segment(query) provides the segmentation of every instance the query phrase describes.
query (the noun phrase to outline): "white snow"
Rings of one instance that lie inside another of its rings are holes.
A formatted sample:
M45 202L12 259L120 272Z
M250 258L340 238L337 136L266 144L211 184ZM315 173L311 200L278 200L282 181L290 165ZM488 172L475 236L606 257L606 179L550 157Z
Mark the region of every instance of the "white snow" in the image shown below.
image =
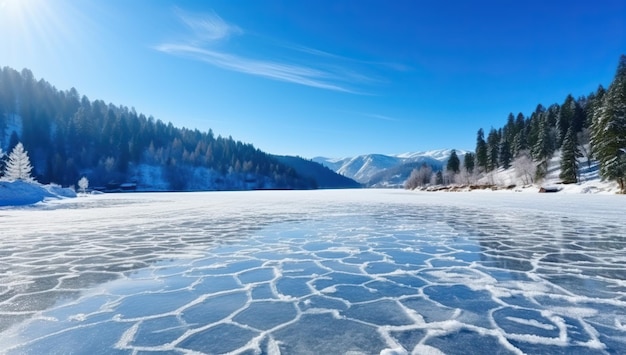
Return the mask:
M57 185L42 185L37 183L20 181L20 180L11 182L5 181L0 181L0 206L18 206L29 205L44 201L45 200L77 197L74 190L67 188L63 188Z
M414 152L410 152L394 155L394 156L399 158L416 160L416 159L424 157L429 157L441 161L447 161L451 154L452 149L437 149L439 150L434 150ZM468 151L463 150L455 149L456 153L459 158L462 158Z

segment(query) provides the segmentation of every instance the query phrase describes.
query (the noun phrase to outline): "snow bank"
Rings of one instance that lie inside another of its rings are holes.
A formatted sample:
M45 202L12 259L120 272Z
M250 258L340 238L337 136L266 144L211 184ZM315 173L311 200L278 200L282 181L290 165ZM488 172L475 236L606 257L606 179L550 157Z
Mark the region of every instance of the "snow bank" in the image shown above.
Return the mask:
M57 185L43 185L36 183L30 183L22 181L16 181L10 182L4 181L0 181L0 206L20 206L34 204L49 199L56 199L76 197L76 193L71 189L67 188L63 188Z

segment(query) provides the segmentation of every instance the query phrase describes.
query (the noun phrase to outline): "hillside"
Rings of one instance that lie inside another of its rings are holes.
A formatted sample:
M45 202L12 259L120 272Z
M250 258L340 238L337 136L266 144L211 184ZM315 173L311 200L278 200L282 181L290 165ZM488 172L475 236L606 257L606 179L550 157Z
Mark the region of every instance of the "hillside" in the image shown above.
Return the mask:
M599 171L599 162L596 160L587 161L586 158L578 158L578 165L577 174L579 181L575 183L564 184L562 179L560 178L562 161L561 156L561 151L557 151L548 161L546 176L538 181L534 181L529 184L514 167L506 169L501 168L491 173L487 174L477 181L477 184L494 185L502 187L516 185L514 191L520 191L537 192L542 188L561 193L589 193L614 194L619 192L619 187L615 181L603 181L600 176Z
M362 185L352 179L336 173L332 170L316 162L298 157L288 156L273 156L281 163L295 170L297 174L303 177L315 182L317 188L331 189L338 188L358 188Z
M131 183L137 190L160 191L279 189L308 189L325 184L334 178L325 175L323 184L317 183L315 174L299 175L296 170L250 144L215 135L211 130L207 132L177 127L137 112L132 108L107 104L101 100L90 100L73 88L67 91L60 91L44 80L36 80L28 69L19 71L6 67L0 70L0 148L9 153L18 142L22 142L30 157L33 167L32 173L38 182L74 185L81 176L86 176L94 187L118 186L122 183Z
M504 126L500 128L491 128L487 135L481 127L476 134L475 163L468 175L476 170L484 174L488 182L492 182L500 171L507 170L521 161L528 167L533 167L533 172L527 175L537 180L560 181L567 185L585 182L585 176L594 173L605 180L617 183L620 192L626 194L626 55L622 55L619 60L615 77L607 89L601 86L587 95L576 98L571 94L567 95L561 104L555 103L545 107L541 104L528 116L520 112L516 115L510 113ZM588 166L584 175L579 170L592 158L597 160L594 166Z

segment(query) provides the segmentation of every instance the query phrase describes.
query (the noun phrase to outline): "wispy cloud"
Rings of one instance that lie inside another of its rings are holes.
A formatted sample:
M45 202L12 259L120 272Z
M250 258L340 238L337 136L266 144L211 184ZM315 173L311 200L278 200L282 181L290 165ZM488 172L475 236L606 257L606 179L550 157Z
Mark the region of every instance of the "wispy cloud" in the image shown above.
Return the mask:
M219 45L246 33L240 27L227 22L214 12L206 13L202 15L192 14L176 8L175 13L181 22L186 26L189 31L182 40L156 45L155 49L164 53L186 57L201 61L220 68L280 81L322 89L355 94L366 94L364 90L357 89L364 85L369 85L379 80L351 68L346 64L350 59L341 56L312 48L301 46L284 46L274 45L275 53L266 54L266 58L256 58L222 49L227 46ZM277 60L270 57L287 57L291 60ZM285 50L291 51L292 55L284 54Z
M350 93L356 93L358 92L324 79L332 79L332 75L323 71L313 68L289 64L273 61L265 61L252 59L213 50L206 49L191 45L164 44L156 47L159 51L186 56L208 63L221 68L282 81L290 82L302 85L319 88Z
M399 119L388 116L377 114L361 114L364 116L381 120L387 121L398 122L399 120Z
M360 112L354 111L340 110L339 112L352 115L364 117L391 122L400 122L403 120L393 117L374 113Z
M335 58L340 60L358 63L383 67L388 68L392 70L400 72L405 72L413 69L409 66L398 63L373 61L357 59L339 55L331 53L317 49L299 45L285 45L285 46L304 53L307 53L321 57Z
M219 40L226 39L233 35L238 35L243 34L242 29L237 26L227 23L219 16L214 12L207 13L202 16L194 16L176 7L175 12L179 18L192 32L194 37L191 38L191 42L197 43L199 44L203 42L214 42Z

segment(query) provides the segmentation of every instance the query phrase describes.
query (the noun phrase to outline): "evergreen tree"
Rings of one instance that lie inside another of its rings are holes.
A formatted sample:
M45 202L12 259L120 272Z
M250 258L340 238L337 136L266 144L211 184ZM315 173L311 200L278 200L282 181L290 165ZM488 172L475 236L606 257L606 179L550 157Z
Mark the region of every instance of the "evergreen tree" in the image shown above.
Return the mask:
M28 182L34 181L31 175L32 167L27 153L24 149L22 144L20 141L15 147L9 156L5 169L5 173L2 180L13 181L20 180Z
M554 141L552 133L546 117L542 115L539 122L538 135L538 139L532 151L533 159L538 162L537 171L537 177L539 178L544 176L546 172L548 160L550 159L554 151Z
M589 96L588 104L585 108L587 120L586 124L592 131L595 126L594 123L598 116L600 109L603 104L606 91L601 84L596 91ZM590 133L593 135L593 132Z
M444 184L444 180L442 171L441 170L436 173L436 184L438 185L442 185Z
M622 55L620 59L615 77L604 96L604 100L603 105L599 108L592 130L592 144L594 153L599 161L600 165L600 173L602 177L606 179L615 180L618 184L622 193L626 193L626 56Z
M447 164L446 170L451 173L455 174L459 173L460 169L460 161L457 155L455 150L453 149L449 158Z
M562 146L561 159L561 172L559 176L562 180L563 183L574 183L578 182L578 163L577 158L582 157L582 155L579 150L574 125L571 125L567 132L565 139Z
M567 134L569 128L574 124L574 120L577 110L575 101L572 95L570 93L566 98L565 102L561 106L557 116L556 127L556 146L561 147L564 141Z
M464 166L467 172L471 174L473 173L475 166L475 154L469 152L465 154L464 159Z
M504 169L508 169L511 165L510 166L511 160L511 155L510 146L509 142L505 139L502 139L500 146L500 155L499 153L500 164Z
M526 137L526 149L530 150L530 153L534 156L533 150L537 143L539 135L540 127L540 123L545 114L546 111L543 105L539 104L531 115L528 124L528 131ZM517 155L521 154L517 151Z
M487 145L484 139L484 132L482 128L477 132L476 155L476 166L484 171L487 169L488 162Z
M500 135L498 131L492 128L488 136L487 141L487 149L488 155L487 166L487 170L491 171L499 167L500 140Z
M518 131L517 126L515 122L515 117L513 113L509 113L507 120L507 122L502 131L502 138L508 141L508 142L512 142L514 138Z

